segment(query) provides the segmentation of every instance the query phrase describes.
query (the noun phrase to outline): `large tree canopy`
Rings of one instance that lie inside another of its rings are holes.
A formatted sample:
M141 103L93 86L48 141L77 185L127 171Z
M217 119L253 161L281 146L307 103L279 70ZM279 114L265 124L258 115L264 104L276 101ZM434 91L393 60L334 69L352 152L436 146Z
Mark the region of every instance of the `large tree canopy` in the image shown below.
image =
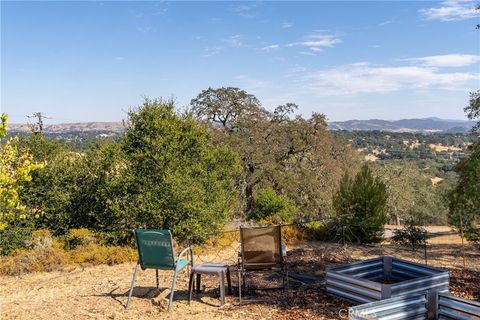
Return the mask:
M191 100L192 111L195 117L199 119L209 121L221 125L223 129L231 131L235 130L236 123L247 118L250 122L255 118L262 119L267 113L261 106L260 101L253 95L249 94L245 91L237 88L229 87L216 89L210 88L202 91L196 98Z
M447 191L451 186L445 181L436 185L433 185L429 175L424 172L425 167L419 167L416 163L401 162L393 163L373 163L371 167L375 174L380 177L386 185L388 195L387 214L390 222L400 224L406 221L412 221L418 224L445 224L448 211L448 207L444 200L444 197ZM433 166L434 164L427 164Z
M239 184L242 186L245 212L252 212L256 195L263 189L271 187L279 194L288 196L299 207L301 215L311 217L331 213L331 195L344 171L355 170L354 159L355 155L347 143L333 139L327 129L325 117L318 113L307 119L293 114L298 107L292 103L279 106L272 112L262 109L256 97L236 88L210 88L199 94L197 98L192 100L192 113L200 120L210 124L216 142L220 145L226 145L237 151L244 167L243 176ZM219 120L222 126L218 126Z

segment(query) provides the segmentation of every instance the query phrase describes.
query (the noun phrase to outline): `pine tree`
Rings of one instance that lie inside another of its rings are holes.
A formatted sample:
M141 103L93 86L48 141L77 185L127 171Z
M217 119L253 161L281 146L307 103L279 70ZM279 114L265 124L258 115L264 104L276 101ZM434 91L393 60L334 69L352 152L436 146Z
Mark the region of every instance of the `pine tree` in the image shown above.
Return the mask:
M339 189L334 197L334 206L345 236L349 241L362 243L366 243L379 241L382 237L383 227L387 220L386 209L388 197L385 184L379 179L374 177L368 166L364 165L353 180L347 173L343 177Z

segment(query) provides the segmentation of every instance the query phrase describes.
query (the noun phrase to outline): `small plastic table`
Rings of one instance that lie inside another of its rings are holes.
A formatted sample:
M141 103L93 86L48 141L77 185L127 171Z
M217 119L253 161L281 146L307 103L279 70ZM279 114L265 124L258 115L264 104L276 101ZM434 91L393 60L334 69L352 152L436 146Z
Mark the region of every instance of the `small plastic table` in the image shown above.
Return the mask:
M201 281L201 275L215 275L218 277L220 286L220 297L221 305L225 304L225 278L227 279L228 291L229 295L232 292L229 266L222 264L206 263L193 266L190 274L189 285L189 295L188 302L190 303L192 295L194 284L194 276L197 275L196 284L196 293L200 293Z

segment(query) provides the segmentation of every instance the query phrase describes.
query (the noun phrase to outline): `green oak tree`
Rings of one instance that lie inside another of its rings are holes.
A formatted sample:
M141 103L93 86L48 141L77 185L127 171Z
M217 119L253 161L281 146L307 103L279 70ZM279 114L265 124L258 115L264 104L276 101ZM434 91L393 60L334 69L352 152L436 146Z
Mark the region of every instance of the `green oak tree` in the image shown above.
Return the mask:
M121 183L116 188L116 196L110 205L120 218L125 220L127 228L137 227L169 229L179 238L194 241L204 241L210 233L217 231L231 214L238 200L238 194L233 180L239 175L240 167L237 155L229 147L218 147L214 145L208 132L190 114L180 115L175 110L174 101L154 100L147 99L141 106L130 111L126 123L126 131L120 143L125 162Z
M238 88L210 88L201 92L191 103L190 112L210 129L217 145L228 146L236 151L240 156L243 168L242 175L237 183L240 186L244 211L248 216L254 209L255 197L261 190L272 188L277 194L286 196L293 201L299 209L297 218L312 218L333 213L330 196L337 186L344 171L355 171L356 156L347 142L333 139L327 128L325 116L320 114L314 114L309 118L294 115L298 105L291 103L279 106L272 112L265 110L254 96Z

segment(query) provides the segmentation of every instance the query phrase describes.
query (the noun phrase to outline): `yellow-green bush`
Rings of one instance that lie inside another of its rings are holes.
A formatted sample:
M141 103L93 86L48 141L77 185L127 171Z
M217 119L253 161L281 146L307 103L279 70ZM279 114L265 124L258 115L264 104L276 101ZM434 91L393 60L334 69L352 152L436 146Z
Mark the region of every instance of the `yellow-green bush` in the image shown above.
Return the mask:
M59 248L63 246L62 242L57 238L53 237L50 231L46 229L40 229L32 232L32 235L30 240L26 241L27 247L33 249L42 249L54 247L55 248Z
M0 257L0 274L5 275L18 275L31 272L40 271L50 271L61 270L66 264L68 260L67 252L60 248L51 247L47 248L38 247L34 249L21 249L14 251L11 255Z
M282 239L283 243L284 243L291 246L297 245L306 240L308 235L304 229L294 225L290 225L292 226L286 226L282 228Z
M138 257L135 248L114 246L105 246L93 244L83 246L79 246L69 252L69 264L79 264L83 265L88 264L92 265L105 264L112 265L136 260Z
M85 228L80 228L82 229L70 229L66 238L66 243L69 249L72 249L76 247L81 245L83 246L95 243L97 243L97 238L95 234L91 231Z
M309 240L319 240L325 238L326 229L325 231L326 227L324 223L317 221L313 221L305 224L305 228L306 232L308 235Z

